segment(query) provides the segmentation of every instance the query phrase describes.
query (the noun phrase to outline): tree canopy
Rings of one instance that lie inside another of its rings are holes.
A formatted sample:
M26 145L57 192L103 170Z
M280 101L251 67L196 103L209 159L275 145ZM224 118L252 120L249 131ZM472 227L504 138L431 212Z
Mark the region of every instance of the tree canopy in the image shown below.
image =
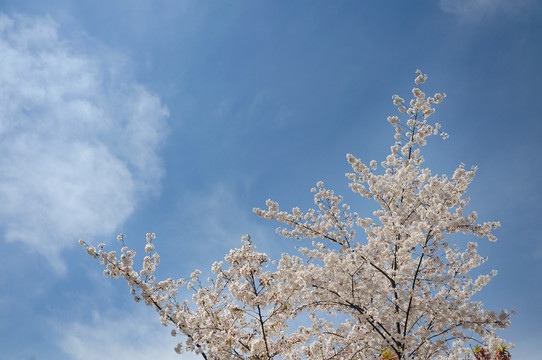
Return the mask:
M244 237L242 247L230 251L223 262L215 262L211 270L213 275L205 285L200 279L201 272L197 270L188 278L157 280L154 274L160 258L154 247L155 234L147 234L146 254L140 271L133 270L135 252L124 246L124 237L119 235L118 240L123 243L120 257L113 251L105 251L103 243L96 248L80 240L91 256L101 260L107 276L126 279L136 301L142 301L156 309L163 324L173 326L172 335L182 334L186 340L176 347L176 352L193 351L208 359L509 359L508 344L495 332L510 325L510 312L484 310L482 302L471 300L497 273L472 277L471 272L486 260L477 253L477 242L451 243L449 235L459 233L496 241L493 230L500 226L499 222L478 222L476 212L467 213L465 209L469 201L466 193L477 168L467 169L462 163L450 176L434 174L424 166L423 148L432 136L448 137L439 124L428 120L446 96L440 92L428 97L421 88L428 76L417 70L413 98L407 102L397 94L392 97L399 114L388 118L395 131L389 154L380 164L374 160L366 162L350 154L346 155L353 172L346 174L353 192L376 203L376 210L366 218L352 210L341 197L319 182L311 190L314 194L314 208L302 211L299 207L283 212L276 201L267 200L265 209L253 209L258 216L282 224L278 231L282 236L302 241L298 254L282 254L278 262L259 252L249 236ZM193 293L191 299L179 300L179 288L184 286Z

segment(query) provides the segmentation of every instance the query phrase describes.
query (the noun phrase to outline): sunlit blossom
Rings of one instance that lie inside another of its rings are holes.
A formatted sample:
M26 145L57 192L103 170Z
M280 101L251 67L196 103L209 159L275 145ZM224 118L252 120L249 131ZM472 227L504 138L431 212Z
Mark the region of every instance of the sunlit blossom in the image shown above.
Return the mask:
M157 280L155 274L160 258L154 247L155 233L147 233L143 263L139 272L133 269L135 251L122 247L120 260L114 251L106 252L103 245L97 249L79 240L90 255L100 260L105 267L104 275L127 280L134 299L156 308L162 324L173 324L171 335L183 334L185 340L174 348L175 352L193 351L207 359L391 359L396 360L429 359L433 360L466 359L509 360L512 345L500 338L495 331L510 325L510 311L495 312L484 310L481 302L470 300L496 275L496 271L471 278L469 273L487 260L478 254L476 242L449 243L448 235L458 233L495 241L494 229L501 225L497 222L479 223L477 212L467 212L467 188L474 178L476 168L467 169L462 163L450 176L433 174L424 164L422 149L434 137L448 138L439 123L430 123L428 118L446 95L440 93L428 98L418 86L426 82L427 76L417 69L413 97L408 103L395 94L392 101L403 117L393 116L387 117L394 129L391 151L379 165L372 159L368 165L352 154L346 155L353 172L346 174L353 192L364 198L372 200L376 208L370 217L362 217L320 181L312 189L315 207L304 211L297 207L285 212L274 200L266 200L267 209L253 209L258 216L282 224L276 232L285 237L301 241L297 255L283 254L278 262L272 262L265 253L258 252L250 236L243 236L241 248L232 249L221 262L212 263L212 275L206 285L200 278L201 271L195 270L188 278ZM178 300L179 289L184 286L191 295L189 300ZM482 344L471 351L471 341ZM124 236L120 234L118 240L124 243Z

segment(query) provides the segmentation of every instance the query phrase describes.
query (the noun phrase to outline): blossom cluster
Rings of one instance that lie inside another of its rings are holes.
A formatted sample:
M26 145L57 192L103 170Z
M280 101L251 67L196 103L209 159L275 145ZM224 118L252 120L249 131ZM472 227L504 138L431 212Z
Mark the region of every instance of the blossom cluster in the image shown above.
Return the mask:
M266 254L258 252L248 235L240 248L231 250L223 262L215 262L211 269L213 275L204 286L198 269L187 279L156 281L154 274L160 259L154 248L155 234L147 234L146 254L140 271L133 270L135 252L126 248L122 234L118 239L124 244L119 258L115 251L106 252L102 243L97 249L81 241L91 256L101 260L107 276L126 279L134 297L157 310L164 325L173 324L172 335L183 334L186 340L175 348L176 352L194 351L206 359L365 359L510 360L509 345L495 332L510 325L510 311L496 312L485 310L481 302L471 300L497 273L472 278L470 272L486 260L478 254L476 241L449 243L449 235L459 233L496 241L493 230L501 225L497 222L479 223L477 212L465 212L469 200L465 195L477 169L468 170L461 163L451 176L433 174L423 166L424 160L421 151L431 136L449 137L438 123L430 123L428 119L446 96L440 92L428 97L420 88L428 76L417 70L412 98L408 103L396 94L391 98L400 115L387 117L395 130L394 140L386 160L364 162L350 153L346 157L354 172L346 174L352 191L362 197L376 202L377 208L370 217L362 217L320 181L313 189L315 208L304 211L295 206L290 212L280 210L278 202L267 200L265 209L253 209L257 216L284 224L277 230L282 236L304 241L298 255L283 254L278 262L271 261ZM192 298L178 302L179 288L184 287L192 293ZM485 344L473 352L469 345L473 343Z
M492 355L490 351L487 347L481 347L477 345L474 350L474 355L476 360L510 360L511 356L506 346L502 345L495 350Z

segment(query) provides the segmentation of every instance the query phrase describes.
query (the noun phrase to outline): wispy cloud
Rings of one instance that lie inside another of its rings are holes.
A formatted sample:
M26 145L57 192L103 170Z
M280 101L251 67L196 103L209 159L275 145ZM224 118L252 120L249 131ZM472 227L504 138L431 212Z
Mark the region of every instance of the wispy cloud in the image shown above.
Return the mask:
M274 230L277 225L258 218L252 211L252 207L243 198L243 191L238 189L242 184L233 185L223 182L217 182L211 187L204 191L186 194L179 200L178 206L174 212L175 216L175 226L180 237L182 245L182 251L187 251L199 254L206 254L207 260L203 262L201 258L187 259L183 264L189 267L195 267L206 271L212 262L222 260L230 249L241 247L241 237L247 234L251 236L259 251L268 253L272 258L278 258L281 252L274 239ZM161 266L169 262L164 256ZM157 248L160 253L160 245L157 241Z
M179 207L183 207L179 211L182 215L182 221L191 224L196 224L190 232L190 236L199 239L205 239L207 243L212 243L216 245L220 245L227 249L240 246L242 235L249 234L254 237L265 237L262 233L262 229L256 225L250 220L257 220L257 217L252 213L252 209L238 199L238 195L232 186L222 183L217 183L205 192L193 194L185 198Z
M105 317L97 312L93 313L92 320L88 322L75 322L67 324L55 324L59 333L57 347L71 360L120 359L144 360L151 359L203 359L191 353L184 354L180 357L173 350L176 345L183 338L170 336L171 329L164 328L160 323L158 314L154 313L149 309L144 309L148 311L131 312L130 314L123 313L110 317Z
M468 20L477 20L486 16L501 12L504 13L516 13L528 7L532 4L532 0L517 0L513 1L503 0L440 0L440 5L442 10L447 12L454 13Z
M20 241L51 259L51 263L61 272L63 265L58 256L62 249L71 245L81 236L89 238L111 233L131 214L140 196L156 191L158 182L163 170L157 151L164 134L168 112L159 99L134 80L127 69L129 63L119 54L102 46L71 42L62 38L56 23L50 17L34 18L22 16L9 17L0 13L0 178L0 228L4 231L6 241Z

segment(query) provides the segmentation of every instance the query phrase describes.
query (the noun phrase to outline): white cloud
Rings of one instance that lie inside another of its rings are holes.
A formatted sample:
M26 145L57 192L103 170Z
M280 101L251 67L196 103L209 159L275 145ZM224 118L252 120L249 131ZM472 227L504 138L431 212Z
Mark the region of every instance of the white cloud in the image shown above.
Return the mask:
M0 227L4 232L6 241L20 241L49 258L57 270L63 270L63 265L58 256L62 249L75 244L78 237L92 238L109 234L117 229L133 210L139 197L157 190L157 184L163 170L157 151L164 134L168 112L157 97L151 94L131 77L126 58L96 43L84 42L77 43L60 38L57 24L50 17L32 18L21 16L10 17L0 14L0 147Z
M442 10L462 16L464 18L472 20L476 20L481 18L498 12L513 13L527 8L532 2L531 0L517 0L513 1L505 0L440 0L440 5Z
M274 239L274 231L276 224L260 219L252 212L252 208L243 199L242 191L232 185L221 182L217 182L205 191L188 193L183 196L174 212L175 216L175 225L178 229L177 233L181 235L182 250L206 255L208 263L200 258L190 259L193 265L202 270L207 270L207 264L209 268L213 261L223 260L224 256L233 248L239 248L242 244L241 237L247 234L251 236L254 243L259 251L267 253L270 257L277 258L283 252ZM163 257L161 265L166 266L170 261ZM160 252L160 246L157 242L158 252Z
M120 359L142 360L153 359L168 359L175 360L202 359L202 357L191 353L184 354L180 356L174 352L174 348L178 342L183 341L181 337L171 337L170 333L171 329L166 328L161 325L158 314L146 310L128 314L124 313L110 317L105 318L97 312L93 313L92 322L75 322L68 324L56 324L59 335L57 345L64 354L71 360Z

